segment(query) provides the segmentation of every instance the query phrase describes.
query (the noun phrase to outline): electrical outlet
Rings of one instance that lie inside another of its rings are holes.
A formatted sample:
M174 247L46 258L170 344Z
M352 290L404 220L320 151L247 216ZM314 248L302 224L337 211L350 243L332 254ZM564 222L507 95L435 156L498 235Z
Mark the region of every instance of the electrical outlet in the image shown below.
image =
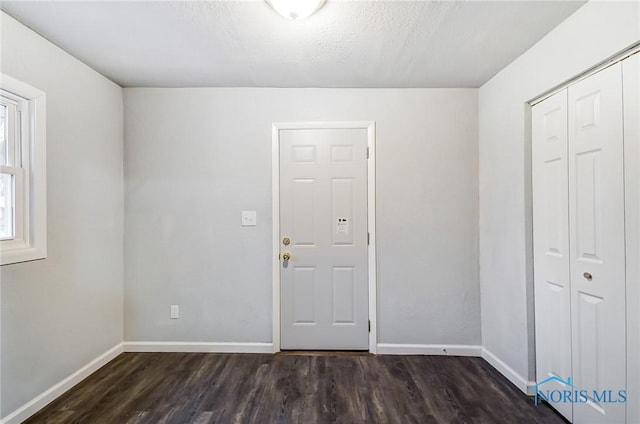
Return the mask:
M241 224L241 226L256 226L257 224L257 215L256 211L242 211Z
M170 317L172 319L178 319L179 317L179 305L171 305L170 310L171 310Z

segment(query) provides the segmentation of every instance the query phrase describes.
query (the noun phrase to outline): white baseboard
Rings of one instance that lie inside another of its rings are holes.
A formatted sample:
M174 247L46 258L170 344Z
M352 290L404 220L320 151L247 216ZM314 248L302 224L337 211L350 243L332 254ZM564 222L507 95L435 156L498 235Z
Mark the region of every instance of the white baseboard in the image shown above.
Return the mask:
M481 354L482 346L476 345L448 345L426 344L391 344L381 343L377 345L377 354L402 355L432 355L465 356L479 357Z
M504 362L495 355L483 347L481 357L484 359L513 384L527 395L531 396L535 394L535 389L536 383L528 380L524 378Z
M124 352L179 352L202 353L273 353L273 343L245 343L223 342L123 342Z
M123 346L122 343L115 346L90 362L71 375L50 388L35 398L25 404L4 418L0 420L0 424L17 424L21 423L59 397L67 391L103 366L123 352Z

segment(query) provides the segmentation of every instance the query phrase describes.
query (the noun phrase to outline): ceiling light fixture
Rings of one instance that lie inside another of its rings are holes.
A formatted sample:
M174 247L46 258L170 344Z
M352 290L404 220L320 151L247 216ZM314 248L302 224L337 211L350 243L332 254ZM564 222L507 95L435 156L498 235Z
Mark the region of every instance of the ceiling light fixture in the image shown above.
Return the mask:
M310 16L322 7L326 0L265 0L276 12L285 17L292 20L301 20Z

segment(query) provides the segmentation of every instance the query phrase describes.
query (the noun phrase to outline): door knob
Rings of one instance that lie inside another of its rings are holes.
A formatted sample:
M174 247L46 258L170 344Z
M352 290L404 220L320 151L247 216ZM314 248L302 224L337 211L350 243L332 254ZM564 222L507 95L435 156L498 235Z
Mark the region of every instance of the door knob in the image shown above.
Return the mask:
M286 246L290 244L290 238L286 237L284 237L282 241L282 243Z
M289 252L285 252L282 256L283 260L287 261L290 260L291 256Z
M592 280L592 276L589 272L585 272L583 275L583 276L587 281L591 281Z

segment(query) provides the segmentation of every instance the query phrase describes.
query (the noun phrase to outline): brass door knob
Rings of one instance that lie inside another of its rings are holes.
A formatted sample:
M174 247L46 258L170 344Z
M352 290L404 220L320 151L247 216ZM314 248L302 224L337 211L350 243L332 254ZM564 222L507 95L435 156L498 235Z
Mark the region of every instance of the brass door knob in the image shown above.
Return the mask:
M282 256L283 260L287 261L290 260L291 256L289 252L285 252Z
M586 272L583 275L583 276L587 281L591 281L592 279L592 275L590 273Z

